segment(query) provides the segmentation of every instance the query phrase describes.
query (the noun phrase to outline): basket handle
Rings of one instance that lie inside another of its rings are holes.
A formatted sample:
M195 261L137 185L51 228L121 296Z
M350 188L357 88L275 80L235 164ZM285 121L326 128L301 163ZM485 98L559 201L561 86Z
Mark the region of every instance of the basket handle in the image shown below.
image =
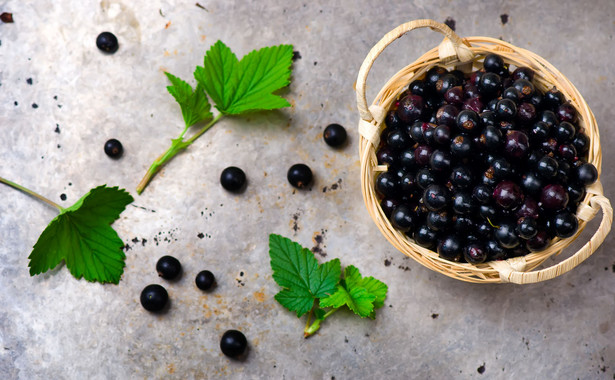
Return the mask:
M374 62L387 46L406 33L412 30L420 28L430 28L445 35L446 37L443 43L452 43L453 53L461 62L466 62L472 59L474 55L468 48L470 45L456 34L447 25L428 19L420 19L402 24L388 33L372 48L363 62L359 71L356 87L357 103L361 118L367 122L373 121L374 117L368 107L366 97L366 82L368 74ZM442 43L440 46L440 56L444 52ZM446 58L441 56L441 59Z
M596 194L590 200L590 207L595 215L601 207L603 218L598 228L589 241L574 254L570 257L553 266L536 271L526 272L521 271L525 263L525 259L523 257L502 261L496 261L489 264L500 274L500 278L505 282L510 282L518 284L536 283L554 278L569 271L574 268L590 256L601 244L605 239L610 230L613 219L613 210L609 201L603 194Z

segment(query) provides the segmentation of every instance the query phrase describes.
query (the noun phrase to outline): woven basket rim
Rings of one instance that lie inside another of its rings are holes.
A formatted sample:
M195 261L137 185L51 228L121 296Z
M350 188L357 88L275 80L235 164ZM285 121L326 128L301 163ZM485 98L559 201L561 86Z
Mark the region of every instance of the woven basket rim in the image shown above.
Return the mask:
M374 120L366 120L359 101L359 109L363 119L360 124L360 131L369 121L372 128L371 134L360 133L361 183L365 204L371 217L387 240L400 251L428 268L453 278L469 282L490 283L512 282L523 283L537 282L555 277L572 269L595 251L610 229L612 218L610 203L605 197L599 180L588 188L586 195L580 204L577 214L579 218L579 229L573 236L565 239L555 239L547 249L502 262L491 262L475 265L467 263L456 263L438 257L437 253L422 247L393 227L382 211L378 197L374 190L375 174L387 169L378 165L375 153L380 133L384 127L384 115L391 105L412 80L421 76L433 66L438 65L449 69L456 68L469 73L488 53L495 53L501 56L505 62L515 67L527 66L535 70L534 85L544 92L555 85L574 106L579 114L578 126L584 129L591 141L587 160L597 167L600 179L602 159L598 126L594 115L580 93L567 78L545 59L532 52L498 39L480 36L468 37L456 40L457 45L447 36L441 44L433 48L392 76L377 94L368 113ZM601 208L603 212L603 221L599 228L600 234L594 236L590 242L566 262L548 273L534 272L535 276L525 276L550 257L558 255L576 239ZM449 28L429 20L416 20L427 24L417 27ZM366 58L368 72L379 52L374 56ZM365 96L364 87L358 88L356 94ZM460 47L466 53L464 62L460 58ZM363 86L367 72L360 72L365 75L359 85ZM378 47L381 52L385 48L376 46L372 50Z

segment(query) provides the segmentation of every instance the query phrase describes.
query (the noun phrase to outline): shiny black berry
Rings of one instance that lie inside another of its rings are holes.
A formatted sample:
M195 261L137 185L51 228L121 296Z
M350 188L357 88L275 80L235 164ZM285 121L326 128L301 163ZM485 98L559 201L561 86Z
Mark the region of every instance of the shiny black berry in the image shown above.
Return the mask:
M168 301L168 294L165 288L160 285L156 284L152 284L145 287L142 291L140 297L140 301L142 305L146 310L154 312L161 311L166 305Z
M500 224L494 231L494 236L496 240L503 247L508 249L517 247L520 243L520 240L516 233L514 224L509 222L505 222Z
M464 247L464 257L467 262L473 264L479 264L487 260L488 255L487 250L482 243L471 243Z
M116 139L111 139L107 141L106 142L104 146L104 152L110 157L116 159L121 157L123 153L123 147L120 141Z
M574 177L575 181L579 183L587 186L592 184L596 181L598 177L598 173L596 167L590 163L584 163L573 169L575 170Z
M522 238L527 240L533 238L538 232L538 224L535 219L527 217L521 217L517 222L516 233Z
M405 123L409 123L413 122L421 117L424 111L424 102L422 97L417 95L408 95L400 100L398 108L397 113L400 119Z
M324 140L329 146L334 147L338 147L344 144L347 138L347 133L344 127L338 124L329 124L325 129L323 133Z
M221 174L220 178L220 182L223 188L229 191L234 192L241 191L239 190L243 189L246 183L246 176L243 170L237 167L232 166L224 169Z
M567 238L573 236L576 232L578 228L578 221L575 215L571 213L566 211L562 211L557 213L554 217L552 223L553 228L556 235L561 238Z
M437 211L441 210L446 207L450 200L450 196L448 195L448 191L445 187L440 185L432 184L427 187L424 192L422 198L425 205L430 211Z
M462 240L459 236L455 235L449 235L440 240L437 247L437 251L440 257L451 261L458 262L460 261L463 255L463 251Z
M119 46L118 40L116 36L110 32L103 32L98 35L96 40L96 44L99 49L104 52L109 53L114 53L118 50Z
M166 255L160 258L157 263L156 268L159 276L165 279L170 280L176 279L180 274L182 270L181 262L174 257Z
M307 165L299 163L294 165L290 167L287 173L287 179L290 184L295 187L301 189L307 188L311 184L313 176L311 169Z
M202 270L204 271L199 272L196 277L195 279L195 283L198 288L205 291L211 289L215 282L215 277L211 271L207 270Z
M425 248L431 249L435 248L437 241L438 234L436 230L430 229L428 225L424 224L416 228L414 232L413 237L417 244Z
M232 358L236 358L244 354L248 344L247 340L244 334L237 330L227 330L222 336L220 342L220 348L223 354L227 356Z
M412 231L416 227L418 220L417 216L412 207L408 205L402 204L393 210L390 218L393 226L397 229L403 232L407 233Z

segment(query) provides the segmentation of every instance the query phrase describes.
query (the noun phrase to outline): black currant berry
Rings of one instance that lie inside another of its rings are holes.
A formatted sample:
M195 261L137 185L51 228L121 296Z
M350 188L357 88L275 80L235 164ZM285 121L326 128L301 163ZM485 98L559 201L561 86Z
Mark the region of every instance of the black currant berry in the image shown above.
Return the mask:
M120 141L116 139L111 139L107 141L106 142L104 146L104 151L108 156L112 158L117 159L121 157L123 153L123 147Z
M437 211L441 210L446 207L450 200L450 196L448 195L448 191L445 187L440 185L432 184L427 187L424 192L422 197L424 205L431 211Z
M575 215L571 213L566 211L562 211L557 213L554 217L552 223L556 236L563 238L567 238L573 236L576 232L578 228L578 221Z
M467 262L473 264L479 264L483 262L487 259L488 254L486 248L480 243L472 243L467 245L464 249L464 257Z
M170 280L176 279L180 274L182 270L182 266L178 259L174 257L166 255L159 259L156 265L156 269L159 276L165 279Z
M324 140L329 146L334 147L338 147L344 144L347 138L347 133L344 127L338 124L330 124L324 129L323 136Z
M440 257L451 261L458 262L460 261L463 254L463 250L462 241L460 237L455 235L449 235L438 242L437 251Z
M244 188L246 181L246 176L243 170L237 167L232 166L224 169L221 174L220 178L220 182L223 188L229 191L233 192L237 192Z
M598 177L598 173L596 167L590 163L583 163L574 169L575 173L574 177L577 182L587 186L588 185L592 184L596 181Z
M311 169L307 165L299 163L301 164L296 164L290 167L287 173L287 179L291 185L299 189L303 189L308 187L312 181L313 175Z
M118 40L116 36L110 32L103 32L98 35L96 40L96 44L99 49L104 52L109 53L114 53L118 50L119 46Z
M141 293L140 297L140 301L142 305L146 310L154 312L161 311L166 305L168 301L168 294L165 288L160 285L156 284L152 284L145 287Z
M232 358L236 358L242 355L245 351L248 343L246 338L244 334L237 330L227 330L222 336L220 342L220 348L223 354L227 356Z
M437 241L438 233L427 226L426 224L422 224L414 231L413 238L417 244L425 248L431 249L435 248Z
M417 217L411 206L403 204L393 210L390 218L393 226L397 229L401 231L406 233L411 232L417 223Z
M215 282L215 278L213 274L213 273L208 270L204 270L200 272L199 272L196 277L195 279L195 283L198 288L205 291L211 289Z

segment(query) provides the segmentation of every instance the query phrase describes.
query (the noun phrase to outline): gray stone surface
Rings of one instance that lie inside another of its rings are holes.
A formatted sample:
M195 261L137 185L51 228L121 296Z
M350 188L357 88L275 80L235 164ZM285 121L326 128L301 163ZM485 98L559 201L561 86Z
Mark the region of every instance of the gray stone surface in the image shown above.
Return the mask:
M416 18L454 19L460 36L495 36L538 53L560 69L579 89L593 109L601 129L604 164L602 180L607 197L614 199L613 151L615 2L608 0L582 2L538 1L305 1L200 1L204 10L191 1L94 1L0 0L0 12L14 12L14 24L0 24L0 175L23 184L68 207L93 186L105 183L125 187L137 197L114 226L127 245L127 266L119 287L74 280L63 265L43 275L29 277L27 254L56 211L6 186L0 186L0 377L5 379L252 378L368 378L610 379L615 376L615 263L612 234L596 253L572 272L545 283L523 286L466 284L432 272L397 252L377 231L364 208L359 185L358 134L353 84L364 56L385 32L402 23ZM220 38L240 55L269 44L292 43L302 56L294 64L292 84L285 95L294 106L282 111L223 120L165 168L141 197L133 190L152 160L163 152L182 126L180 111L167 92L163 69L188 79L208 47ZM341 311L325 322L317 337L302 339L303 322L272 299L279 287L272 280L268 260L267 235L272 232L286 235L309 247L318 247L319 260L337 258L389 283L389 296L375 321L361 320ZM442 40L436 33L420 30L394 43L375 65L368 92L372 98L388 77ZM140 290L149 283L164 283L172 301L168 313L158 316L147 313L138 302ZM218 349L219 336L228 328L242 329L251 342L246 361L227 360ZM242 167L249 177L248 191L238 196L223 191L217 182L220 171L230 164ZM293 191L284 178L288 166L301 161L312 166L316 177L312 191ZM186 273L178 283L168 283L156 277L155 261L166 253L181 259ZM332 122L344 124L350 132L350 144L339 152L328 148L321 140L323 127ZM122 46L114 56L103 55L95 48L94 39L103 29L115 32ZM219 286L210 294L199 292L192 283L197 272L208 267L216 274ZM101 147L111 136L123 141L126 155L119 161L108 160ZM501 22L501 13L510 16L506 25Z

